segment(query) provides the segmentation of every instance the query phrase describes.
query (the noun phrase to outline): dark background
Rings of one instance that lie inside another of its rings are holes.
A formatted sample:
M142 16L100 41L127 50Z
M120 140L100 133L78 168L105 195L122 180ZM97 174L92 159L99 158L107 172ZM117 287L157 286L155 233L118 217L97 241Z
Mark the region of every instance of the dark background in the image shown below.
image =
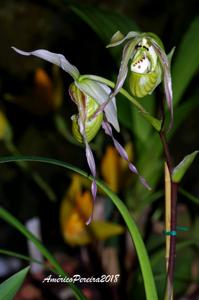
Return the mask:
M53 103L47 104L35 98L34 72L41 66L52 79L53 75L52 66L44 61L32 57L26 58L18 55L10 47L14 46L27 51L43 48L50 51L64 54L79 69L82 74L97 74L110 79L117 70L114 60L96 33L70 9L70 4L79 3L72 1L28 1L0 0L0 109L5 113L12 129L13 137L13 143L21 154L25 154L54 157L71 163L84 169L87 168L83 148L72 144L57 131L53 120L57 112L66 120L67 127L70 132L70 117L75 110L69 98L68 91L68 86L71 82L71 78L61 70L59 74L63 87L61 91L60 104L56 108ZM65 245L61 236L59 226L59 204L70 182L70 176L60 168L33 163L30 168L39 173L48 183L56 195L57 203L51 202L45 194L33 181L29 172L24 172L18 165L12 164L0 166L0 203L21 220L24 221L35 215L40 215L44 242L52 249L63 249ZM174 45L178 48L184 33L198 13L197 1L183 1L179 0L167 1L136 0L132 1L80 1L80 5L91 5L97 8L125 15L131 19L145 32L153 32L160 36L164 44L167 54ZM175 163L179 162L186 153L190 153L199 147L199 137L198 108L187 115L186 121L180 126L170 141L171 148ZM26 253L26 244L21 235L0 221L1 234L0 239L0 246ZM199 195L198 157L183 182L183 186L197 197ZM198 72L192 80L183 97L183 101L186 101L191 93L198 85ZM7 155L12 154L4 139L0 140L0 155ZM96 153L98 163L104 151L106 143L100 135L98 142L101 146ZM198 206L190 202L188 208L191 218L196 218L198 214ZM122 123L122 129L125 135L132 137L132 133ZM68 247L67 252L72 255L80 252ZM180 203L186 204L186 198L180 197ZM159 207L159 202L152 207L152 211ZM162 189L162 182L157 185Z

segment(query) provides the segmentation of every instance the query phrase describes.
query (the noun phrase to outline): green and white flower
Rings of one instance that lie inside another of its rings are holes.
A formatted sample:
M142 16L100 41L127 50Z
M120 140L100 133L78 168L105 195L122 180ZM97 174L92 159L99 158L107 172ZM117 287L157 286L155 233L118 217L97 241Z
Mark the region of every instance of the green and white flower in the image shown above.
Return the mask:
M89 143L96 135L101 127L104 129L105 133L111 137L116 148L120 155L128 162L130 170L138 176L145 187L149 188L149 187L144 178L140 176L135 166L129 161L128 156L125 150L113 136L111 125L119 132L119 125L117 115L116 101L114 96L112 96L110 101L111 90L108 86L93 79L86 78L80 75L79 70L73 65L61 54L54 53L41 49L30 52L26 52L13 47L12 47L16 52L22 55L28 56L32 55L41 58L54 64L60 67L72 77L74 81L69 88L69 93L71 98L76 105L78 110L78 113L72 116L72 129L74 137L80 142L84 143L86 156L89 167L93 176L93 179L91 187L93 198L95 200L97 191L96 180L96 167L94 157L90 147ZM91 216L87 223L91 222L92 214ZM106 103L105 107L102 109L100 108Z
M155 34L149 33L129 32L125 37L121 32L117 31L113 36L110 43L107 47L114 47L126 42L124 48L120 67L115 88L110 98L115 97L122 87L126 79L127 75L129 75L129 87L133 96L139 97L143 97L148 94L151 94L160 83L162 80L164 83L164 90L168 107L171 115L170 127L172 126L173 120L173 105L172 86L170 70L170 58L173 53L174 48L167 58L164 47L160 39Z

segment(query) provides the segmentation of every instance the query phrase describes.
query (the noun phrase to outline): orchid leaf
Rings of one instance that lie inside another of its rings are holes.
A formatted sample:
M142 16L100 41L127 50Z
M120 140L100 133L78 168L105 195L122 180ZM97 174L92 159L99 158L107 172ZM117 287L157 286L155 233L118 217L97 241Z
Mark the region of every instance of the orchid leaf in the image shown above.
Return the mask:
M157 293L155 285L153 273L150 264L149 258L142 238L138 228L134 220L122 200L120 200L118 196L109 189L105 184L100 181L96 180L98 187L102 189L110 198L115 205L122 216L127 226L135 246L142 273L145 290L147 300L157 300ZM26 229L20 222L4 209L0 207L0 217L15 227L35 243L43 254L56 268L62 276L63 271L56 261L39 241L29 232ZM29 161L40 162L54 165L62 167L66 169L72 170L80 174L85 177L88 177L88 174L81 170L73 166L62 161L57 160L49 158L42 157L24 156L15 156L11 157L0 157L0 163L5 163L19 161ZM70 282L70 286L75 289L75 295L78 296L77 299L85 299L82 294L80 296L80 291ZM89 177L91 180L93 178Z
M133 124L134 126L133 113L134 109L133 109L131 104L127 98L121 94L118 94L117 97L117 102L118 118L119 122L126 128L127 128L132 131L134 129ZM139 112L138 113L139 115ZM142 116L141 117L142 119Z
M189 192L183 189L184 188L179 188L179 193L181 194L189 200L198 205L199 205L199 197L195 196Z
M173 182L178 183L179 183L186 172L192 163L199 151L194 151L194 152L186 156L185 157L174 169L172 173L172 178Z
M196 89L191 97L188 98L187 101L186 101L181 104L179 104L175 111L175 120L174 125L172 131L172 135L179 127L189 116L194 109L198 109L199 105L198 97L199 91L199 89Z
M197 17L191 24L184 36L176 54L176 55L172 69L173 88L174 100L174 106L180 101L182 96L191 80L198 69L199 65L199 36L198 32L199 24L199 17Z
M153 117L148 113L141 113L143 114L145 119L159 132L161 129L161 121Z
M149 136L153 129L151 126L152 125L158 132L161 128L161 121L156 118L152 117L154 115L155 111L155 104L156 106L154 94L150 94L152 95L147 95L143 98L141 103L148 113L140 113L140 111L133 109L132 108L131 115L132 122L131 125L131 129L134 128L134 133L138 140L137 140L139 151L143 151L143 145L148 142ZM144 116L145 120L143 118Z
M2 283L1 283L0 287L0 291L1 299L6 300L13 300L16 294L21 287L26 276L29 270L29 267L27 267L23 269L10 277Z
M39 239L32 234L29 230L27 230L25 226L17 219L5 209L2 207L0 207L0 218L7 222L9 224L14 227L20 232L28 239L33 242L38 249L43 255L51 264L54 268L56 272L60 275L64 277L67 276L68 278L68 274L61 268L57 261L52 255L44 246ZM87 299L77 287L72 282L68 282L68 284L71 288L77 300L85 300ZM2 159L0 159L0 163L3 163ZM16 158L13 162L18 160Z
M33 262L40 265L44 266L43 262L41 262L28 256L15 252L9 250L1 249L0 250L0 255L11 256L17 258L21 260L24 260L30 262L30 263Z
M138 31L138 27L131 19L124 15L113 12L108 11L98 8L97 8L93 6L76 4L70 6L71 10L76 14L90 26L98 35L101 38L106 46L109 42L112 36L119 30L122 34L126 34L130 31L134 30Z

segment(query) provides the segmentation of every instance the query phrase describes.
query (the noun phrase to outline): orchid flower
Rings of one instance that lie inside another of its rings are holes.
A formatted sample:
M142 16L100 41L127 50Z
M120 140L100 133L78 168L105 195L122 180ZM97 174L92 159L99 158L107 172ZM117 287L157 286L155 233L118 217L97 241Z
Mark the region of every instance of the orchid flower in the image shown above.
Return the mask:
M12 47L16 52L22 55L28 56L32 55L43 59L60 67L72 77L74 81L69 88L69 93L73 102L77 105L78 113L72 116L72 129L74 137L80 142L85 144L85 150L87 161L93 177L91 188L93 199L95 200L97 191L96 180L96 167L94 157L91 149L89 143L96 135L100 128L102 126L105 131L112 139L116 149L123 158L128 162L129 168L133 173L137 174L146 188L150 189L144 178L140 176L135 166L131 163L125 150L113 136L111 124L118 133L120 129L117 117L116 101L114 96L112 96L111 100L107 103L111 93L111 89L107 86L95 80L86 78L80 75L79 70L73 65L61 54L54 53L41 49L30 52L26 52L13 47ZM100 111L96 116L95 113L105 102L106 105L102 111ZM92 218L93 212L87 222L88 225Z
M151 94L163 79L164 85L164 90L169 111L170 111L170 127L172 127L173 121L173 104L172 87L170 69L170 60L174 51L174 47L168 56L167 56L164 50L164 47L160 39L154 33L142 33L131 31L125 37L121 32L117 31L113 36L110 43L107 47L114 47L126 42L124 48L119 72L114 90L109 99L103 106L105 109L105 105L119 92L123 85L128 74L129 76L129 84L131 95L138 97L143 97L148 94Z

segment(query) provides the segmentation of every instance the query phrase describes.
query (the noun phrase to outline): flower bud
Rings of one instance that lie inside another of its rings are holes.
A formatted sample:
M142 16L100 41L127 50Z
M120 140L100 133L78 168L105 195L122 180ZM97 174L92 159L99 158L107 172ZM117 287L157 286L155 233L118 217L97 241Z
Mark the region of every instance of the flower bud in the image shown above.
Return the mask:
M91 97L82 92L74 83L72 83L69 88L69 92L73 100L76 104L78 107L79 113L74 115L71 117L72 121L72 130L74 138L81 143L83 142L83 137L81 133L83 131L79 130L82 123L85 128L85 133L87 142L89 142L95 137L99 130L101 126L103 119L103 112L99 113L96 117L93 117L94 113L95 113L99 106L99 104Z
M155 51L153 46L147 38L144 38L136 45L133 57L130 61L130 76L129 80L130 90L133 95L139 97L143 97L148 94L151 94L156 87L161 81L162 75L162 70L160 62L158 57Z

